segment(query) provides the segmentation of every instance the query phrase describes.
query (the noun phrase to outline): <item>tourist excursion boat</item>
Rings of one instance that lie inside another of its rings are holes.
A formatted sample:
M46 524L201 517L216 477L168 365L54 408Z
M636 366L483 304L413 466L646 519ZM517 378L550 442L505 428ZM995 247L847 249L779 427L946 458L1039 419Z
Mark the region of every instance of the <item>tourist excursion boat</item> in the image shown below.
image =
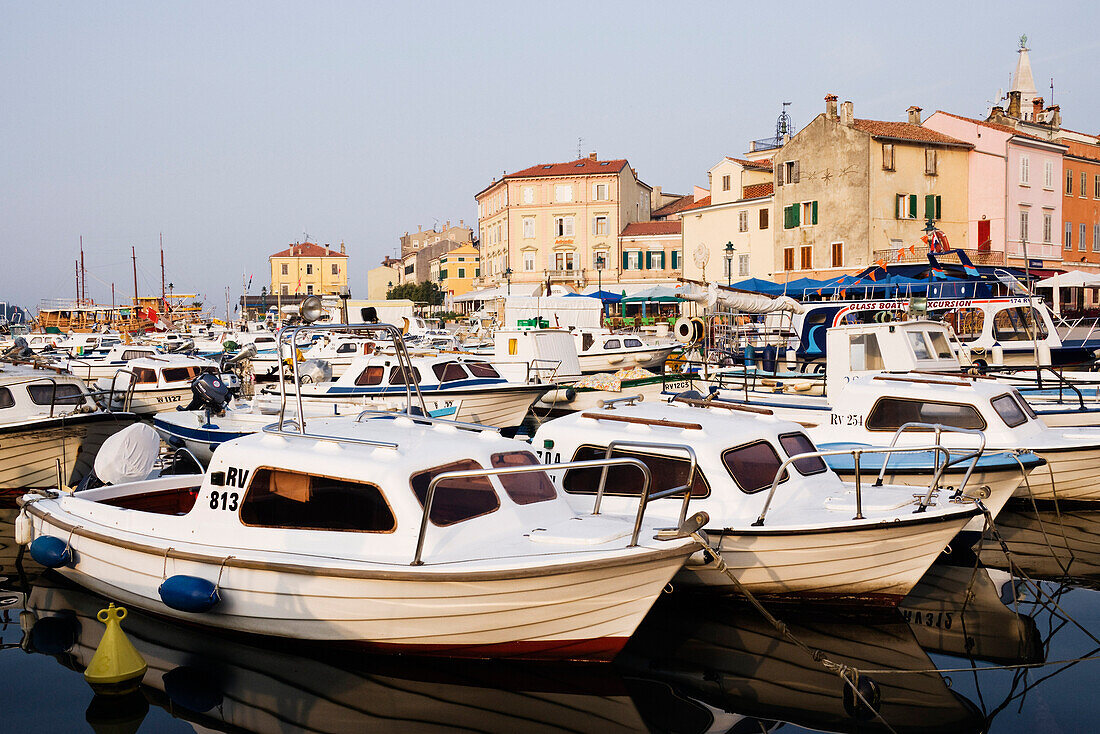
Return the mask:
M931 477L927 492L915 492L911 486L845 484L828 467L799 425L759 413L698 407L682 402L651 404L622 399L607 402L602 409L573 414L541 424L532 441L542 461L581 460L619 456L643 461L650 468L656 492L690 488L690 507L705 512L712 520L705 530L742 588L754 594L772 597L897 604L956 534L981 513L972 501L951 501L932 490L939 477ZM576 509L621 514L633 513L638 500L639 486L622 470L554 469L550 474ZM734 585L708 551L693 555L677 579L682 583L734 589ZM674 524L689 508L682 490L677 496L652 501L649 512ZM606 484L606 497L595 499L600 484Z
M75 377L52 370L32 367L3 365L0 369L0 494L21 493L29 489L56 488L59 484L74 485L90 471L96 455L104 440L137 419L133 413L109 412L99 409L83 383Z
M408 414L306 420L299 412L295 426L280 418L261 432L222 445L204 475L168 477L89 489L73 495L50 492L24 496L24 508L31 518L31 556L79 584L127 605L210 627L305 640L355 643L384 650L460 656L608 659L620 649L664 587L698 545L681 530L658 533L657 523L640 512L632 519L576 513L558 493L525 443L501 437L494 430ZM644 473L644 465L629 458L561 467L632 466Z

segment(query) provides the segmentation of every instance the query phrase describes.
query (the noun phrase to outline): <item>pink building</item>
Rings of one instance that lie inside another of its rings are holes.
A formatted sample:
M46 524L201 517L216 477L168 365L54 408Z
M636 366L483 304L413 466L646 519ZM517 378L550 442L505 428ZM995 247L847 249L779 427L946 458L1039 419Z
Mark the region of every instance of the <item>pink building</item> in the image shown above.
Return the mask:
M975 243L978 250L991 252L983 261L1024 268L1025 242L1027 259L1034 261L1043 260L1043 268L1059 267L1062 260L1060 234L1062 219L1062 161L1066 146L1023 133L1008 125L968 118L938 110L923 123L924 127L973 144L974 148L969 154L968 224L969 241Z

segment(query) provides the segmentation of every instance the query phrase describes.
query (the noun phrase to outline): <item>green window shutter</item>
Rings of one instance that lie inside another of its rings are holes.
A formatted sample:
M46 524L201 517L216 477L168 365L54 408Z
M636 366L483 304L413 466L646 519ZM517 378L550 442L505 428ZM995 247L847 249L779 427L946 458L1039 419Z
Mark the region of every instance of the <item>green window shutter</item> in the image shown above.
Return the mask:
M797 227L801 225L800 218L800 204L792 204L792 227Z
M909 218L916 218L917 214L917 194L909 194L909 208L908 210Z
M678 269L679 265L679 251L673 250L671 254L671 268L674 270Z
M895 197L895 218L900 220L901 216L901 211L898 205L898 201L902 198L903 194L897 194Z
M818 224L818 201L814 200L812 203L812 224L814 225Z
M940 220L942 217L942 197L939 195L935 195L935 219Z
M790 206L786 206L783 210L783 225L786 230L792 227L791 223Z
M476 268L475 271L475 277L480 277L480 268Z
M663 251L658 254L660 255L659 260L659 269L665 269L665 252Z
M936 218L935 209L936 209L935 204L936 199L935 195L925 195L925 218Z
M622 269L624 270L628 269L628 254L625 250L622 254Z
M653 269L653 253L649 251L646 251L645 256L645 269L650 270L648 269Z

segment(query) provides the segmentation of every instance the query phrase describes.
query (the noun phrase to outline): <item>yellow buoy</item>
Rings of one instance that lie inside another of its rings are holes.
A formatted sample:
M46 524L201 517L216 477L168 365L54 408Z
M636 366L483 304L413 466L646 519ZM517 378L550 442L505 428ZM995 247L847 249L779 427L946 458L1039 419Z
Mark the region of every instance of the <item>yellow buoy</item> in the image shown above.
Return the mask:
M110 603L108 608L99 611L97 618L106 624L106 629L96 650L84 673L85 679L96 693L111 695L124 695L137 689L147 669L147 664L141 655L125 635L119 622L127 616L127 610Z

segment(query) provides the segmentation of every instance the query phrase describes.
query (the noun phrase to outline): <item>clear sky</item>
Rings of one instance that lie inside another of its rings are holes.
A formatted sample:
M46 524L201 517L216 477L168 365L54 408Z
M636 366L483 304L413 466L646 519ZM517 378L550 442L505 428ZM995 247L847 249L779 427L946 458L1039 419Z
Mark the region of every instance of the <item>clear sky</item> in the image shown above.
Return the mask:
M1096 3L621 2L397 2L12 2L1 0L0 25L0 298L33 307L41 298L74 297L74 260L83 234L89 296L109 303L112 281L122 298L132 296L131 244L137 249L141 293L159 293L158 236L163 233L168 278L179 291L200 292L209 303L223 304L226 285L239 297L243 276L253 275L252 294L268 281L266 256L306 237L349 250L352 294L366 296L366 271L395 248L403 231L476 217L474 194L503 172L576 157L578 146L606 158L627 157L644 182L687 193L722 155L744 153L750 139L771 135L784 100L798 130L821 111L826 92L854 102L856 117L903 120L908 105L982 116L999 88L1007 90L1020 34L1027 33L1037 88L1048 99L1051 76L1066 128L1100 132L1100 11Z

